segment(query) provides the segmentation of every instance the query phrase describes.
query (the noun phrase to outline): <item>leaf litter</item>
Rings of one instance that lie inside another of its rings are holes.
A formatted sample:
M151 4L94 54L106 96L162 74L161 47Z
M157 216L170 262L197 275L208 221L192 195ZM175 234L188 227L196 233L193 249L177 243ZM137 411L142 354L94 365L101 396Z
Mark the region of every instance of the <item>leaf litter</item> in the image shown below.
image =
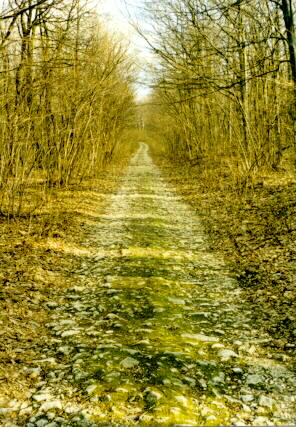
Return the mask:
M46 340L40 344L39 355L26 366L36 377L25 401L15 404L13 418L9 411L0 413L14 425L38 426L81 425L172 425L295 425L295 376L290 358L283 360L274 359L265 344L270 338L268 334L258 330L252 321L252 312L248 303L241 299L241 289L222 259L207 248L205 232L199 219L185 203L175 194L151 159L146 144L141 144L121 180L121 184L117 192L110 196L107 208L90 221L83 224L83 241L78 243L81 249L74 269L69 277L72 283L64 288L54 301L41 301L42 309L47 313Z

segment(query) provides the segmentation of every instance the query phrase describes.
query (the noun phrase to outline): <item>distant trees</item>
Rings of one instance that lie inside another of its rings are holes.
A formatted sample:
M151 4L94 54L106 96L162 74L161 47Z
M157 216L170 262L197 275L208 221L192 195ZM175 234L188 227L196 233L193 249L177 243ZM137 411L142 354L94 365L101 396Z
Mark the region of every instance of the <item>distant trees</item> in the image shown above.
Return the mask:
M146 10L154 24L152 34L148 41L154 52L159 57L159 64L157 69L153 102L165 105L165 114L169 117L174 128L170 127L166 138L169 149L176 156L185 156L192 164L207 158L213 163L227 158L228 165L235 172L235 177L243 186L255 171L263 168L278 169L285 150L293 147L295 119L295 11L291 0L240 0L236 1L214 0L163 0L159 2L147 2Z
M22 196L28 191L28 185L37 179L46 189L56 185L67 185L74 180L95 174L111 160L122 131L127 125L133 114L134 103L132 86L133 66L127 51L127 44L106 32L96 14L88 9L87 4L82 4L82 0L8 0L3 3L0 14L0 210L3 215L17 215L22 207Z

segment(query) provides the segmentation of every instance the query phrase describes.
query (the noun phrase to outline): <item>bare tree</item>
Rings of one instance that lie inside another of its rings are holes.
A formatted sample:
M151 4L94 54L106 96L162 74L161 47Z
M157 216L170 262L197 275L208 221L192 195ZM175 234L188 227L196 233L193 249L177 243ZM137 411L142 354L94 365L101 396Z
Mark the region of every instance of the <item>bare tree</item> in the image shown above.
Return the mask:
M36 179L42 183L43 193L50 191L53 186L66 186L73 182L81 181L85 175L94 176L112 160L117 147L121 139L121 133L133 118L132 112L134 107L132 83L133 68L126 43L105 31L99 17L81 0L10 0L1 12L0 103L0 112L2 127L0 137L0 209L4 215L18 215L24 208L24 200L29 197L29 188Z
M200 157L212 159L213 164L220 155L229 156L235 176L245 185L255 172L263 168L277 168L282 158L283 152L292 144L291 119L288 112L289 106L293 109L293 101L289 94L289 79L287 47L291 45L287 36L283 36L285 25L278 12L280 2L276 4L272 1L242 0L237 2L217 0L206 1L200 0L165 0L157 3L147 1L147 12L154 23L154 29L150 37L144 36L159 59L159 65L156 70L156 85L159 89L168 113L173 121L179 123L179 151L183 157L183 146L191 163Z

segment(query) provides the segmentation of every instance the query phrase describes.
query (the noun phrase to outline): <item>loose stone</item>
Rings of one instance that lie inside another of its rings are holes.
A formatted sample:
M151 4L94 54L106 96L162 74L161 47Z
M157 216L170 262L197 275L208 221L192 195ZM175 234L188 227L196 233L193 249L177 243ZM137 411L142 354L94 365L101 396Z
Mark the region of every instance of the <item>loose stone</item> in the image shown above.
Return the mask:
M65 331L61 333L61 335L63 338L66 337L77 335L81 334L80 333L80 330L67 330L69 331Z
M46 400L48 400L52 398L52 395L47 393L43 393L41 394L36 394L32 396L32 399L35 401L40 402Z
M185 333L187 334L182 334L183 339L184 338L188 338L192 340L203 341L208 342L215 341L219 341L219 339L215 337L203 335L201 334L189 334Z
M40 408L40 411L46 411L44 412L54 409L62 409L62 405L61 401L57 400L53 400L55 401L51 401L43 403Z
M47 426L48 422L48 420L46 419L39 419L36 423L36 427L42 427Z
M273 399L269 397L263 395L259 397L258 404L261 406L265 407L272 408L273 404Z
M252 395L245 395L241 396L242 401L246 402L250 402L254 400L254 396Z
M87 387L86 391L88 394L92 394L97 388L97 385L91 385Z
M16 409L13 408L0 408L0 415L7 415L7 414L12 412Z
M182 396L175 396L175 400L183 405L183 406L187 407L188 405L188 399L186 397Z
M128 357L123 360L122 360L120 364L125 368L130 369L128 368L132 368L138 365L139 363L139 361L131 357Z
M251 374L253 375L248 375L246 379L246 383L249 385L253 385L262 384L264 382L264 378L262 376L255 374Z
M232 358L238 357L238 356L235 352L231 350L223 349L218 352L218 356L220 357L222 361L227 361Z

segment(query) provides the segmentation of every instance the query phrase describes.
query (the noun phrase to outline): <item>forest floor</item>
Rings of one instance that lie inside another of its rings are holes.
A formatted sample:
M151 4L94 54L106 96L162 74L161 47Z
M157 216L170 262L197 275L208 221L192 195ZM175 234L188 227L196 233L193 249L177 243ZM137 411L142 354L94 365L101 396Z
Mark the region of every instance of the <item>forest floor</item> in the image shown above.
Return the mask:
M102 213L109 198L116 190L119 183L118 179L124 166L124 162L116 168L110 168L98 178L83 185L70 187L66 190L56 190L52 202L47 205L44 212L16 218L8 222L6 218L0 218L1 233L0 238L0 426L23 426L25 421L16 418L16 409L26 411L27 406L26 401L32 394L32 390L40 378L34 361L42 358L42 350L49 338L48 324L50 316L50 303L59 298L67 289L75 284L72 273L81 265L81 259L88 251L79 245L84 237L83 226L91 218Z
M257 325L269 332L275 349L280 349L296 356L296 246L296 187L294 170L288 174L284 168L277 172L273 172L260 177L239 196L225 177L221 178L222 185L218 189L212 187L204 177L200 167L188 168L181 166L173 166L163 159L159 162L169 181L182 197L184 201L192 206L201 219L207 235L207 241L211 249L223 254L229 267L240 284L243 291L242 297L253 305L253 318Z
M133 425L295 425L295 375L293 371L295 344L293 273L292 218L294 203L291 184L282 191L263 187L265 208L262 208L262 187L260 197L245 202L239 208L221 194L209 195L200 186L200 182L164 166L164 176L152 161L143 143L124 175L115 171L104 175L92 187L60 192L56 203L58 207L53 218L46 214L8 224L3 221L0 239L0 425L30 427ZM278 219L262 223L262 219L271 215Z

